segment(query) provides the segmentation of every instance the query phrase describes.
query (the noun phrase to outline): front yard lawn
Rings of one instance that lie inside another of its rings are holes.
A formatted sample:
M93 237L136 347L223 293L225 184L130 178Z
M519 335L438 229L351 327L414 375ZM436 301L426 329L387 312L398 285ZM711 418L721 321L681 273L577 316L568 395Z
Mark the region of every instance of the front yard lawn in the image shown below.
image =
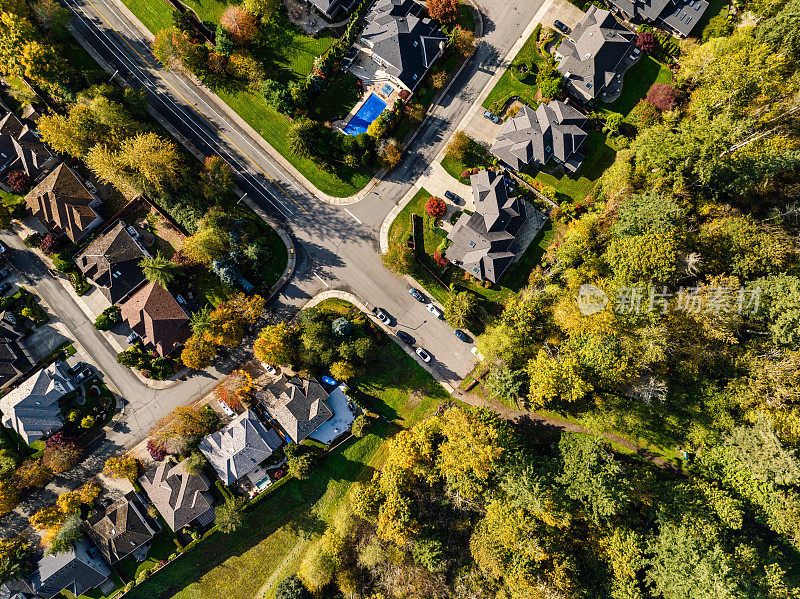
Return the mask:
M616 151L609 141L604 133L596 131L589 133L581 151L587 156L581 168L576 174L564 174L556 176L541 172L536 175L536 179L555 188L557 193L568 197L573 203L581 200L592 191L597 181L606 169L614 162Z
M461 178L461 173L469 169L490 166L492 162L492 157L485 147L470 139L470 143L468 148L461 159L457 158L449 146L441 164L446 172L462 183L469 185L470 181L469 177L465 178Z
M622 90L620 97L612 103L599 102L598 105L602 110L620 113L626 118L639 101L645 98L648 90L655 83L670 83L673 75L667 67L649 56L645 56L629 69L624 76Z
M537 46L537 41L540 32L538 26L525 43L508 68L503 74L482 104L483 107L497 114L501 112L511 98L519 97L522 102L534 108L539 104L536 95L538 89L536 82L536 74L530 67L541 63L546 59L540 53ZM527 65L530 69L526 74L516 71L521 64Z
M347 495L353 482L370 477L384 460L383 443L401 429L398 425L411 426L432 412L438 404L452 399L417 363L393 343L381 355L380 360L372 365L368 374L361 375L350 382L350 387L367 395L369 408L389 420L375 419L370 434L360 439L351 439L323 458L307 480L290 479L244 513L244 525L234 533L227 535L218 532L132 590L126 597L133 599L171 598L182 599L203 599L207 597L224 597L228 599L248 599L272 596L276 584L296 570L305 552L346 504ZM326 305L326 309L349 310L348 305Z

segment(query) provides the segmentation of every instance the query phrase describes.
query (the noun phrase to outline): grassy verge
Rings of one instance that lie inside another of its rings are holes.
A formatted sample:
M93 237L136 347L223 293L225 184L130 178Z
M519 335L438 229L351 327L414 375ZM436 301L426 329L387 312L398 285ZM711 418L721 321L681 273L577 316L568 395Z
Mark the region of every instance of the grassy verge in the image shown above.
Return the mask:
M639 101L645 98L648 90L655 83L670 83L672 79L672 74L669 69L649 56L645 56L629 69L624 76L621 95L618 99L611 103L598 102L598 107L606 112L618 112L626 118Z
M603 133L594 131L589 134L581 150L586 158L581 168L577 173L571 174L566 173L559 176L554 176L540 171L535 177L540 181L555 188L558 195L566 196L573 202L580 201L589 194L604 171L614 162L616 151Z
M170 598L187 599L222 597L229 599L251 599L271 590L282 578L294 572L305 551L338 513L353 482L370 476L383 462L382 444L400 429L398 425L411 426L426 416L441 402L449 400L449 395L417 364L392 342L382 351L380 360L370 367L370 372L351 381L351 388L362 390L371 409L385 418L376 420L371 433L361 439L352 439L325 456L307 481L291 479L245 513L243 528L228 536L218 533L132 590L128 597L132 599ZM349 311L349 304L325 304L323 308Z

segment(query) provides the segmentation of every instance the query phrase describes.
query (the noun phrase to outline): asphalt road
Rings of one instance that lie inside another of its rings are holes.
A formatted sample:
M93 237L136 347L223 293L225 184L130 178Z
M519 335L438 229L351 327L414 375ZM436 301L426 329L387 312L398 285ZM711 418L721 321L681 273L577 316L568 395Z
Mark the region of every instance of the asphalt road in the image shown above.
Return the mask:
M268 152L209 97L209 92L186 77L162 69L151 54L148 39L112 0L66 0L66 5L76 15L71 22L83 39L131 85L147 91L153 109L204 154L221 154L240 175L239 185L250 197L289 228L298 245L298 267L293 278L271 307L278 313L291 313L320 291L338 289L350 291L372 306L381 306L396 319L400 327L410 330L417 340L433 357L432 367L455 385L474 365L469 345L457 340L448 324L436 319L408 294L407 284L384 269L379 259L379 230L385 216L405 194L428 163L433 159L541 5L541 0L485 1L477 2L484 17L484 35L474 58L450 87L424 129L406 153L405 160L359 203L341 209L318 199L270 156Z

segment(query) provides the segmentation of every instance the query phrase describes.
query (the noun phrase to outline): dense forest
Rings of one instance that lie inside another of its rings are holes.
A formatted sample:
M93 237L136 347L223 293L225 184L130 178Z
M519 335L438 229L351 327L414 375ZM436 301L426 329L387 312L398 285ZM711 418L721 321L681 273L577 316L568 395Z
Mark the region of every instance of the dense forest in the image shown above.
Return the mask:
M640 106L631 113L635 134L618 140L620 150L578 218L569 220L523 291L478 341L491 371L487 381L496 395L514 403L520 397L529 411L567 415L594 430L614 432L661 451L681 468L664 469L592 435L549 432L503 421L484 411L453 407L395 436L382 470L354 490L350 508L276 594L279 598L303 597L309 590L324 596L530 599L534 598L695 599L800 597L800 461L795 453L800 440L800 274L797 267L800 187L799 183L800 0L746 2L734 27L719 27L722 37L683 42L679 72L659 107Z

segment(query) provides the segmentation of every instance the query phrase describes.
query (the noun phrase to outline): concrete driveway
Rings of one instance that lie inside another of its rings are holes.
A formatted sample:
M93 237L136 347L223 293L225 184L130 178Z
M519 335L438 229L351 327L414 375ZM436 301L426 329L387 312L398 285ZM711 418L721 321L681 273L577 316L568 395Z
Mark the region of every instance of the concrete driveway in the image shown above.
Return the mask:
M578 24L585 14L584 12L566 0L553 0L540 21L542 25L558 30L554 25L554 21L557 19L572 29Z

